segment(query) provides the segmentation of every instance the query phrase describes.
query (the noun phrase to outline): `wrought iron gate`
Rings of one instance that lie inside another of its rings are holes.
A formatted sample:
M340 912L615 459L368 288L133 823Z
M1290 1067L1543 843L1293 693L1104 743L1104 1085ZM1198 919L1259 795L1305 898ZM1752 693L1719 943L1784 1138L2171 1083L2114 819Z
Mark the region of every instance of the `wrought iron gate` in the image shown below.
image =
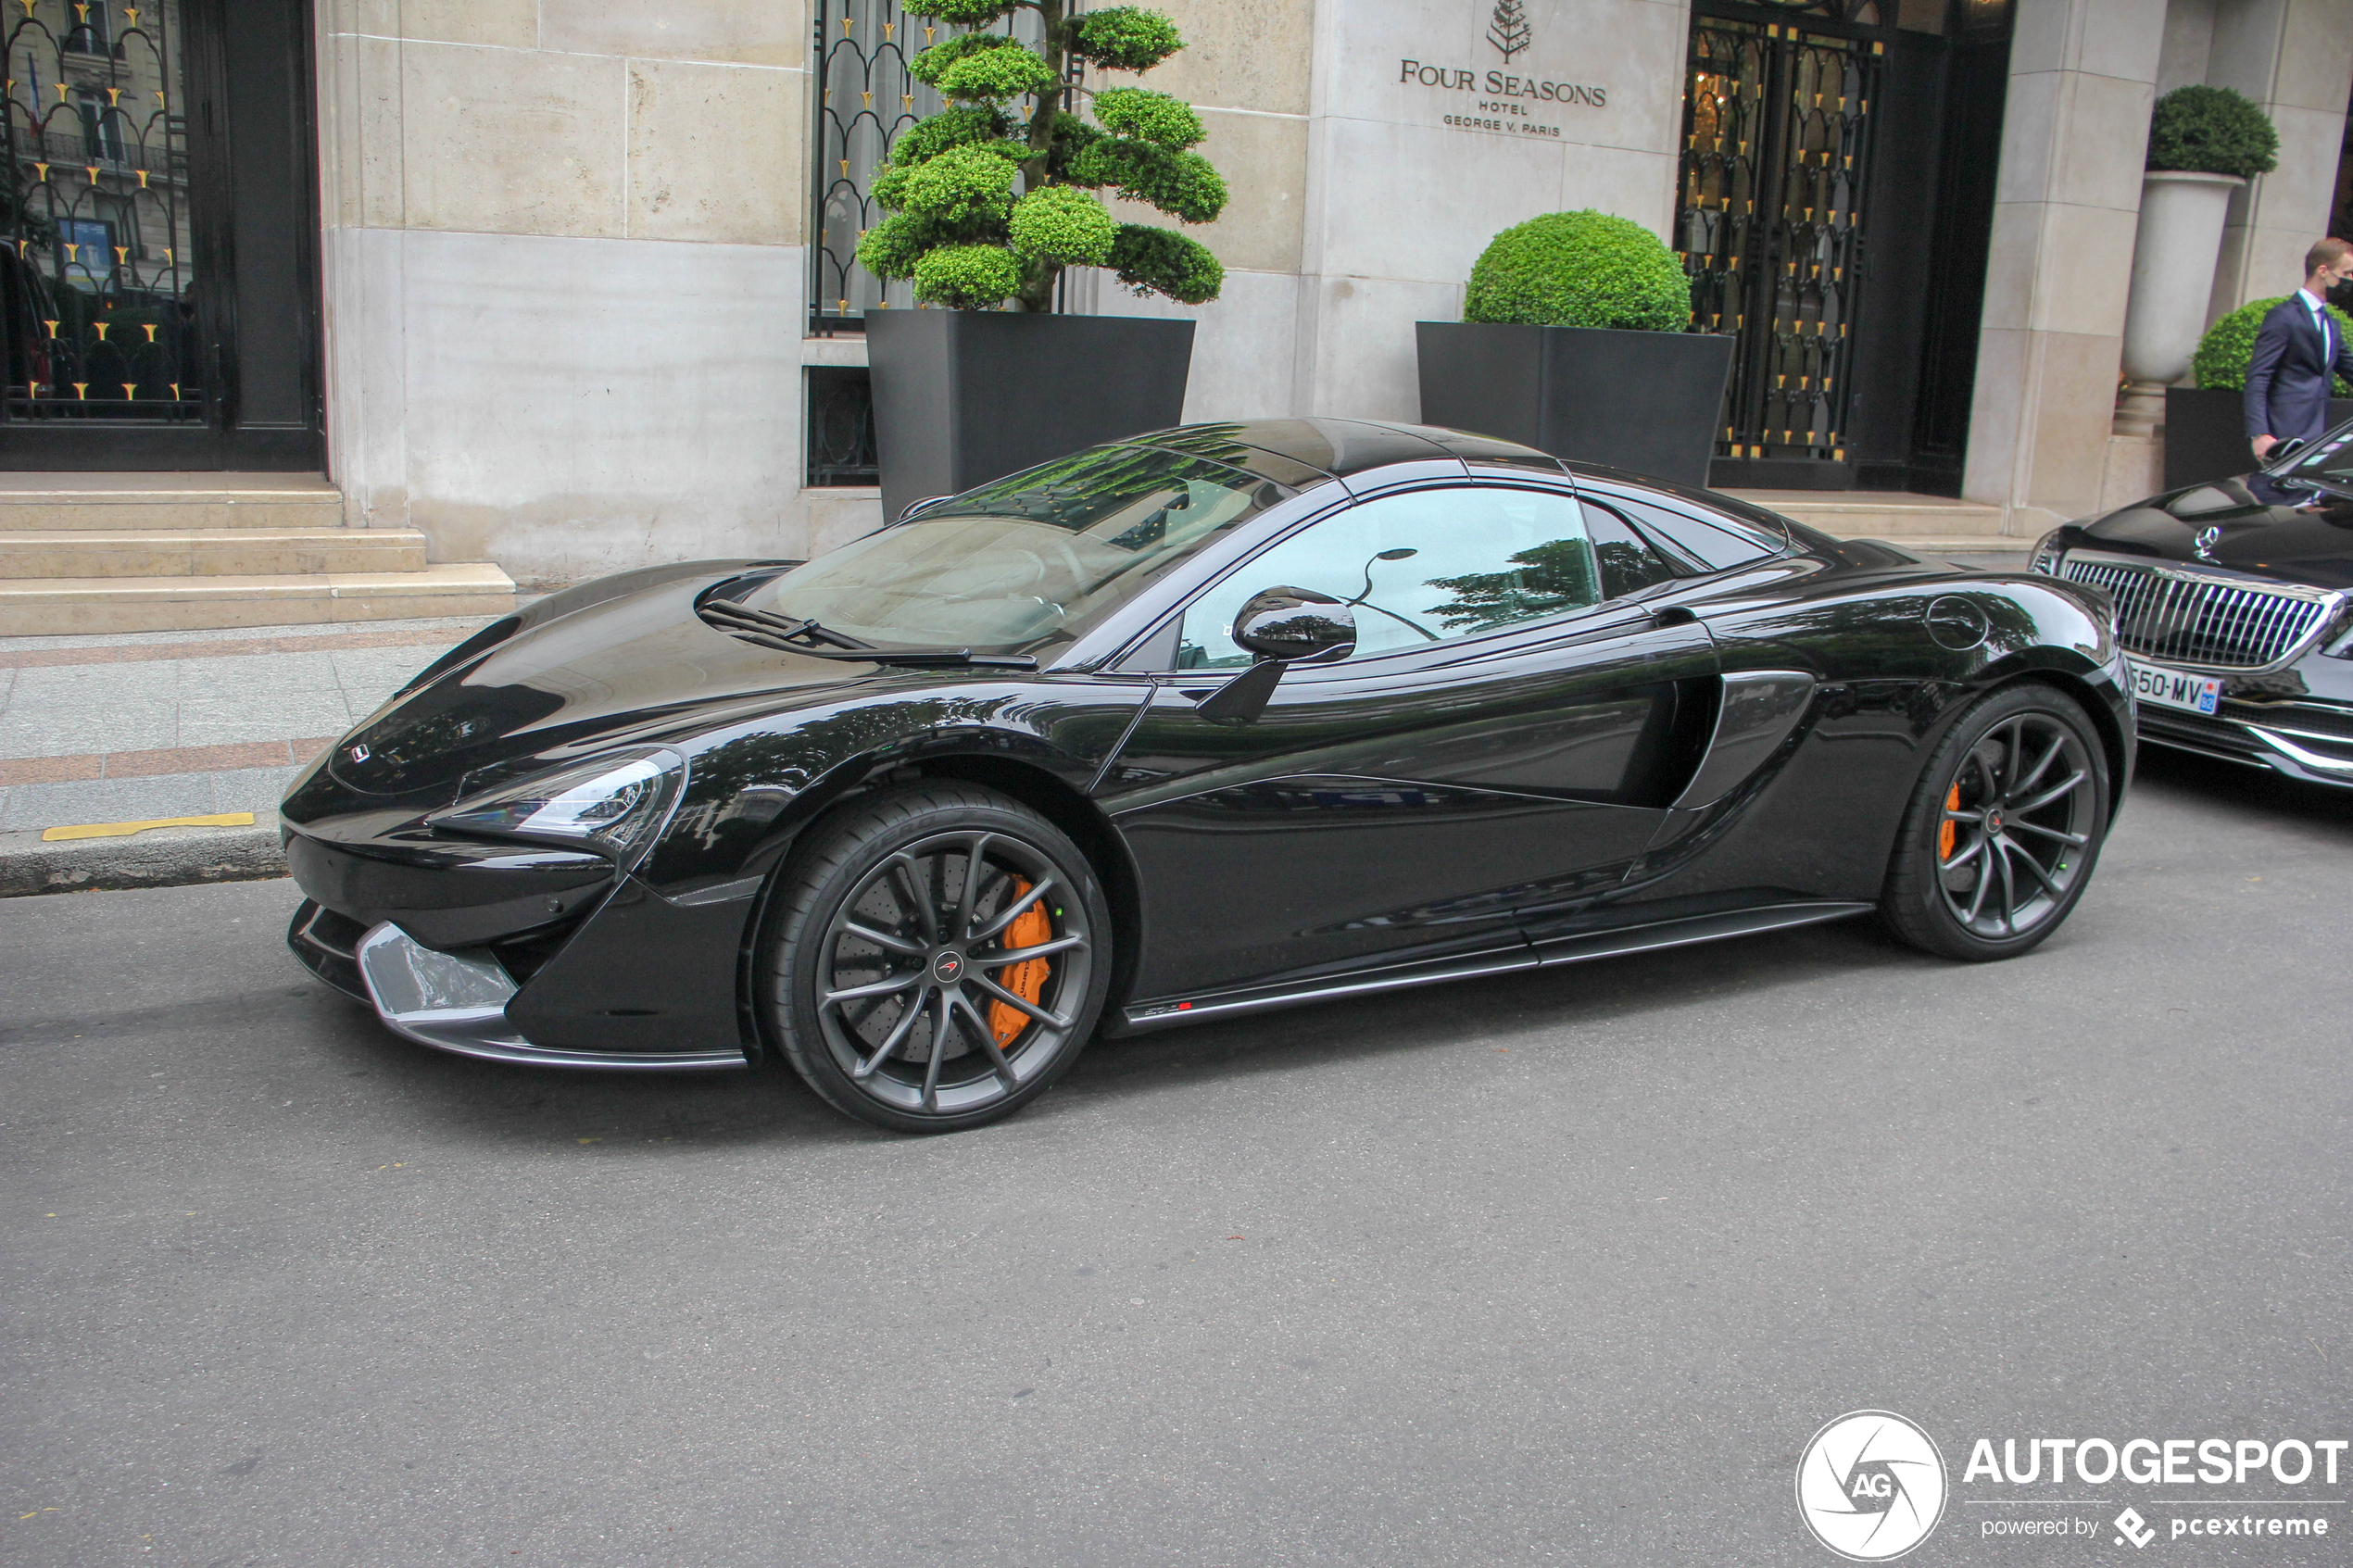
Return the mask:
M1871 154L1871 119L1885 44L1866 35L1881 27L1873 0L1816 0L1801 6L1728 6L1694 16L1690 44L1677 242L1692 281L1696 323L1705 331L1731 332L1736 342L1717 449L1718 458L1817 465L1844 464L1860 285L1868 259L1863 203ZM1783 9L1791 19L1765 19Z
M884 282L857 264L854 254L861 236L881 217L868 195L873 175L900 132L944 107L936 91L908 74L907 61L935 41L967 31L903 16L897 0L817 0L814 45L817 64L810 329L818 335L856 329L866 309L908 307L913 303L909 282ZM1041 34L1036 14L1024 10L1003 29L1033 44Z
M9 177L0 227L0 299L7 347L5 419L35 424L110 421L182 424L202 420L205 395L196 314L180 0L13 0L21 10L6 27L5 150Z

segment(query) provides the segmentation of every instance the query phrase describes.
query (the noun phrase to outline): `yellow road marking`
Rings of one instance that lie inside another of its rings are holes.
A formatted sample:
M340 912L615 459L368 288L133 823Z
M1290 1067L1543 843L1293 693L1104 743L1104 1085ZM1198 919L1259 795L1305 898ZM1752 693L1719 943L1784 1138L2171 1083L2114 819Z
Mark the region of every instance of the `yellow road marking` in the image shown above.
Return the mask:
M107 823L54 827L44 830L42 836L44 841L51 841L131 835L153 828L182 826L251 826L257 821L253 812L245 811Z

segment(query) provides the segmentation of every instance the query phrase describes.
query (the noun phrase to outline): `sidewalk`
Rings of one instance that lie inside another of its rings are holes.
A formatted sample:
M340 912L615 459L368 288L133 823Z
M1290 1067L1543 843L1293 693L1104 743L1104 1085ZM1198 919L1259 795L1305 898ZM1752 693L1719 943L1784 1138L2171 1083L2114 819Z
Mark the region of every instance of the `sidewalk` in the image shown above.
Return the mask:
M220 864L212 875L270 874L275 848L274 810L280 796L300 769L440 653L488 621L486 617L233 630L0 638L0 861L19 862L16 875L0 875L0 893L41 891L51 885L99 885L86 869L95 859L149 862L176 844L178 859ZM54 830L245 812L253 823L146 830L137 834L63 839ZM27 885L21 863L31 857L48 868L43 886ZM162 880L132 868L131 881Z

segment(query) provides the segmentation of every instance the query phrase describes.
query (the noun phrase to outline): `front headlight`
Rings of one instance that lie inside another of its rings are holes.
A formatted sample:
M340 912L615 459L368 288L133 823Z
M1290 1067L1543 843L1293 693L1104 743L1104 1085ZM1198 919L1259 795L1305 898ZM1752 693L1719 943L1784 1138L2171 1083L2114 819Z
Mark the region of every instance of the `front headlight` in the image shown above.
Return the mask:
M2054 530L2043 536L2034 546L2031 562L2031 571L2045 575L2057 575L2064 553L2058 543L2062 530Z
M611 857L626 871L651 845L679 796L686 773L686 760L676 753L663 748L643 748L614 753L522 779L484 793L427 819L427 826L437 832L521 840L586 849Z

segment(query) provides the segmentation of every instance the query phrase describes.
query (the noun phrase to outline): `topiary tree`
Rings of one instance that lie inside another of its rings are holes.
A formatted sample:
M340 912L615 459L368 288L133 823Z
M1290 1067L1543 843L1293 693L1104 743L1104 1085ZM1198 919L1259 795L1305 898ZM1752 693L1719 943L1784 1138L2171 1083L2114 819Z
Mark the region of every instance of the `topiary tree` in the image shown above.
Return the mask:
M2202 338L2192 361L2196 383L2200 389L2243 390L2259 326L2265 315L2286 295L2250 302L2217 320ZM2353 333L2353 317L2332 306L2328 307L2341 332ZM2334 381L2334 396L2353 398L2353 388L2341 377Z
M2153 108L2145 167L2150 170L2206 172L2245 178L2271 171L2277 167L2278 137L2271 123L2256 104L2233 89L2188 84L2159 97Z
M910 61L910 73L937 89L950 107L906 130L875 180L872 195L891 215L862 238L857 258L879 278L912 279L918 300L958 308L993 308L1011 299L1024 311L1051 311L1055 281L1065 265L1106 266L1134 291L1197 305L1217 297L1223 268L1202 245L1168 229L1116 222L1094 192L1106 189L1193 224L1214 220L1228 198L1223 178L1194 148L1205 132L1194 109L1171 95L1127 85L1091 92L1093 123L1060 107L1066 62L1076 59L1107 69L1141 73L1184 46L1172 21L1156 12L1125 6L1072 16L1062 0L912 0L907 12L969 28L985 27L1022 8L1039 14L1044 38L1036 49L999 33L968 31L931 45ZM1016 119L1014 106L1026 99L1027 118Z
M1540 216L1496 234L1473 268L1466 294L1464 320L1473 322L1507 322L1671 332L1684 331L1692 317L1691 283L1673 254L1655 233L1631 220L1589 209Z

